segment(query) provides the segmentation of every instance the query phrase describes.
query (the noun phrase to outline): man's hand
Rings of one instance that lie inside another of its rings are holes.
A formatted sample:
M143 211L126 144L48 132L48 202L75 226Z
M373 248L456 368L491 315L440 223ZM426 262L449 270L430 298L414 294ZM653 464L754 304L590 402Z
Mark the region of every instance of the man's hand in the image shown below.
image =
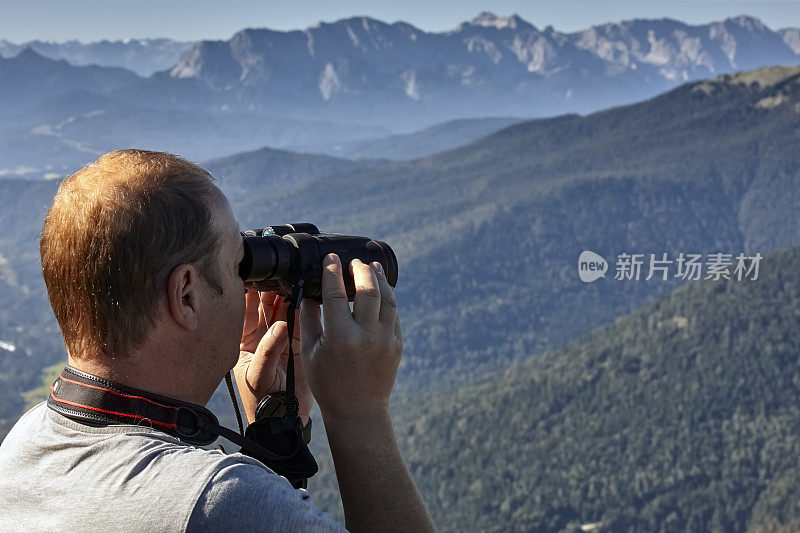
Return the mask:
M303 300L303 329L304 361L309 383L321 409L334 463L348 530L353 532L392 531L435 532L435 527L400 453L388 409L389 398L402 354L402 336L393 289L387 281L378 262L367 265L356 259L349 264L357 288L351 313L342 276L342 266L337 256L332 254L324 259L322 278L324 329L320 319L320 306L309 300Z
M342 275L342 266L338 257L330 253L323 263L322 284L324 330L320 318L319 305L304 299L302 306L303 313L302 336L304 348L304 362L309 384L323 412L327 424L328 420L365 419L388 412L389 399L402 353L402 334L393 290L386 279L379 263L365 264L356 258L350 265L356 289L352 313L349 306Z
M259 292L251 288L246 295L246 308L239 360L234 369L235 378L247 419L251 424L255 419L255 410L261 398L270 393L285 390L289 343L286 316L288 305L281 297L271 292ZM294 333L293 350L295 357L295 393L299 403L298 413L305 425L308 421L308 417L314 402L314 398L310 391L304 370L303 359L303 349L300 334L303 314L297 309Z

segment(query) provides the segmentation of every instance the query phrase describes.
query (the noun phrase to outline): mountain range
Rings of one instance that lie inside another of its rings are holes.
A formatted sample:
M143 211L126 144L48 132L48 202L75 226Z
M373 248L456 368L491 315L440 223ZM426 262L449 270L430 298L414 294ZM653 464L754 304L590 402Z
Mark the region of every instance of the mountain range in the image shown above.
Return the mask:
M132 84L139 79L137 75L123 68L90 66L76 67L63 60L52 60L44 57L30 48L26 48L13 58L0 58L0 117L19 113L35 105L42 99L77 90L83 90L101 94Z
M740 16L704 25L689 25L672 19L637 19L595 26L580 32L564 33L548 26L543 30L517 16L502 17L486 12L448 32L426 32L404 22L390 24L361 16L288 32L259 29L244 29L226 41L177 42L157 39L91 43L0 43L0 130L0 179L16 176L36 179L64 176L108 149L133 146L170 151L201 161L267 146L353 158L412 159L472 141L526 117L588 112L645 99L688 80L775 64L794 65L800 57L800 29L772 30L753 17Z
M541 116L567 112L588 112L649 97L683 82L728 72L779 64L798 64L797 31L774 32L754 17L740 16L704 25L689 25L673 19L637 19L593 27L575 33L561 33L550 26L540 29L516 15L502 17L486 12L448 32L430 33L403 22L389 24L366 17L357 17L288 32L246 28L227 41L200 41L184 54L173 68L118 92L119 96L169 108L178 100L182 106L219 109L278 110L301 118L308 115L417 128L448 119L482 116Z
M161 110L137 106L86 90L79 89L44 98L27 110L5 118L0 125L0 174L19 175L33 178L48 177L63 177L102 154L112 150L131 146L177 153L191 160L200 161L258 148L268 145L278 147L300 145L310 147L326 146L334 137L344 144L360 140L366 137L385 136L390 132L386 128L316 120L298 120L244 112L216 113L199 111Z
M48 58L58 60L63 59L75 66L86 66L91 65L126 68L141 76L148 76L158 71L165 70L173 66L181 55L192 47L194 43L178 41L163 39L125 39L113 41L105 40L86 43L75 40L60 42L35 40L17 44L0 38L0 56L7 58L14 57L27 47Z

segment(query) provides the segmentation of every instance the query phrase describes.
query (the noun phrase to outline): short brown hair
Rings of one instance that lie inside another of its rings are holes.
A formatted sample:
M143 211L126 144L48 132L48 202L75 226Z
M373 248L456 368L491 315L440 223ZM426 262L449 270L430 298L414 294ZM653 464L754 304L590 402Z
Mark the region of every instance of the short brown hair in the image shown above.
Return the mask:
M215 265L218 231L214 226L212 212L213 177L205 170L173 154L131 149L107 153L63 181L46 216L40 240L42 271L49 298L68 350L73 357L99 353L112 357L123 356L128 350L141 344L154 323L156 307L170 272L179 264L196 264L200 274L220 291Z

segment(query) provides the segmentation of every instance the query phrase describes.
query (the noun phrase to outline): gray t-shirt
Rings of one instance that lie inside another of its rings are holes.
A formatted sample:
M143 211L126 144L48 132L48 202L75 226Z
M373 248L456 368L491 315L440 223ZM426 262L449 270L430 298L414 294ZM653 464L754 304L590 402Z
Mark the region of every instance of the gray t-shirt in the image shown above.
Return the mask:
M307 491L294 489L289 482L258 461L238 453L229 455L188 445L156 429L131 425L96 427L78 423L49 409L42 403L27 412L12 429L0 446L0 531L228 531L344 531L343 527L316 507Z

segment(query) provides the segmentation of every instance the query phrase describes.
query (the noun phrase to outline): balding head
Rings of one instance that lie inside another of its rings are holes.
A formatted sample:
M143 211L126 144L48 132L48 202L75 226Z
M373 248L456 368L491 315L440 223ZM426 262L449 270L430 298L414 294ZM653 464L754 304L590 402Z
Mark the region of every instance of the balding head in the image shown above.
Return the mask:
M71 356L78 359L97 356L120 357L143 342L154 322L158 301L163 295L166 281L173 268L181 264L194 264L199 272L212 286L219 287L215 270L218 233L213 221L213 205L218 194L211 175L199 167L173 154L139 150L119 150L104 155L64 180L45 219L40 242L42 270L49 298Z

